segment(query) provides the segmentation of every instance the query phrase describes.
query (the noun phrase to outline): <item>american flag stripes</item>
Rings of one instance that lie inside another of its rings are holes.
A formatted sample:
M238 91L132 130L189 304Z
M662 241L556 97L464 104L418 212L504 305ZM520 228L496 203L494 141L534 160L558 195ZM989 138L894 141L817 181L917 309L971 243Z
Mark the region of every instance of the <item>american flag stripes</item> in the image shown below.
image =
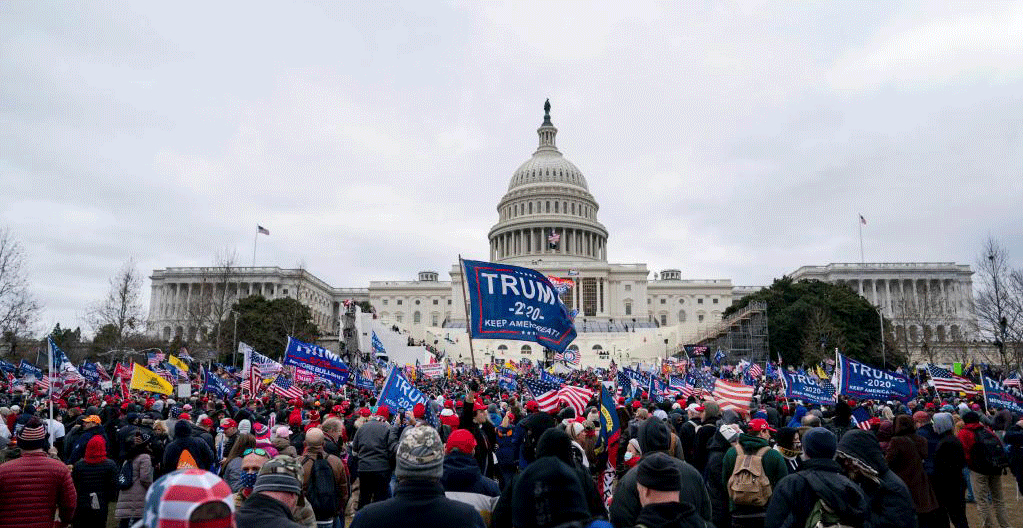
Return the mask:
M557 384L534 379L522 380L527 389L532 395L533 399L536 400L541 411L548 412L557 409L560 399L557 392L559 388Z
M1021 386L1020 376L1018 371L1013 371L1002 382L1003 386L1008 387L1015 387L1020 390Z
M869 422L870 414L864 407L857 407L852 413L851 420L859 429L870 430L871 426Z
M269 388L270 392L277 395L291 399L298 398L302 398L305 393L290 380L279 374Z
M565 385L559 389L558 394L559 398L576 411L577 416L581 416L585 410L587 404L594 395L593 391L586 388L569 385Z
M722 411L730 409L741 415L749 413L750 405L754 390L754 387L735 382L724 381L719 379L714 384L712 392L712 396L719 404Z
M763 374L763 370L758 363L752 363L748 368L747 373L754 379L758 378Z
M964 392L976 392L974 383L967 379L956 375L947 369L942 368L929 363L927 369L932 381L934 388L939 391Z

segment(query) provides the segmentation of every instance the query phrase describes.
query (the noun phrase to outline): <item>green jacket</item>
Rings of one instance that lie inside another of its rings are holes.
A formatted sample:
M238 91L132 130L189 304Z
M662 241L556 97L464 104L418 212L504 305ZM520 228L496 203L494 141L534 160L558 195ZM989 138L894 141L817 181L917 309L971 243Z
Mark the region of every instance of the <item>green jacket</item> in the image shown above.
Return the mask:
M762 458L762 463L771 485L773 491L781 479L788 475L788 471L785 459L777 450L769 448ZM722 478L725 489L728 489L728 481L733 472L737 456L737 450L733 445L725 454L722 463ZM769 446L768 441L762 438L740 433L739 442L747 454L752 454L761 448ZM735 513L736 507L729 499L730 510Z

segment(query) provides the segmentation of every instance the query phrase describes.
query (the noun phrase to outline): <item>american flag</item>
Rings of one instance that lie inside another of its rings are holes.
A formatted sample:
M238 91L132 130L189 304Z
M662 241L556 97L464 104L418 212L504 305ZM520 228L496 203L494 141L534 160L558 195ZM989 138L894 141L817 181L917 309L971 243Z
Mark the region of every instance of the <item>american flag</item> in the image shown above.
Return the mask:
M1002 382L1003 386L1008 387L1015 387L1020 390L1021 384L1020 376L1018 371L1013 371Z
M870 430L871 426L869 422L870 416L869 412L864 407L857 407L852 413L851 420L859 429Z
M548 237L548 241L551 247L555 249L560 241L561 235L552 230L551 234Z
M153 367L157 366L165 360L165 354L161 352L156 353L147 353L147 362L148 366Z
M668 392L680 395L685 398L687 398L693 394L695 388L686 382L688 376L670 376L667 388Z
M754 392L754 387L735 382L731 382L722 380L718 380L713 384L712 396L719 403L721 411L730 409L741 415L749 413L751 400Z
M202 469L187 469L166 476L155 481L147 495L143 516L146 526L168 527L173 526L188 526L191 509L188 505L211 502L222 502L227 505L231 512L235 511L232 491L228 484L214 474Z
M576 411L577 416L580 416L585 410L587 404L594 395L593 391L586 388L569 385L565 385L559 389L558 394L559 398Z
M747 372L751 377L755 379L760 377L763 373L763 369L756 363L752 363L748 368Z
M303 391L298 387L289 379L279 374L269 388L270 392L277 395L291 399L298 398L302 398L304 395Z
M975 392L975 384L971 381L963 377L957 376L948 370L929 363L927 368L933 384L934 388L939 391L964 392Z
M609 366L608 373L608 379L613 381L617 379L618 369L616 364L612 358Z
M578 351L571 349L567 349L563 352L555 352L554 357L554 361L563 361L568 364L576 365L580 365L580 357Z
M560 399L558 392L560 387L556 384L535 379L527 379L522 381L533 398L539 405L541 411L548 412L557 409Z

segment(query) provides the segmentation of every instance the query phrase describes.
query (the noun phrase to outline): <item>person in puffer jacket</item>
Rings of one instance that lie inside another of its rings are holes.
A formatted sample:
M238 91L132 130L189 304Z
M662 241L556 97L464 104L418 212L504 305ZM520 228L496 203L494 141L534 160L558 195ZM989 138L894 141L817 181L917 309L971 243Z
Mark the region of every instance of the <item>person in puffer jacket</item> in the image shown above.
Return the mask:
M179 469L179 460L183 452L187 450L196 463L199 469L207 469L211 467L214 455L208 444L200 438L192 436L192 427L187 420L178 420L175 424L174 429L175 438L165 449L163 460L163 471L169 472Z
M475 438L470 431L462 429L452 432L445 446L444 472L441 481L447 498L468 504L474 507L488 527L500 492L500 488L494 480L483 476L473 454L476 444Z
M132 487L126 490L120 490L115 510L115 518L118 519L120 528L127 528L143 516L145 497L148 489L154 481L154 468L152 464L152 435L145 432L140 432L131 440L126 452L126 461L132 465Z
M521 444L521 435L524 431L515 426L515 416L510 411L505 416L496 431L497 437L497 449L496 453L499 482L502 488L506 487L518 469L519 456L518 449Z
M848 477L860 486L868 502L868 512L862 528L917 528L917 517L915 507L909 490L899 477L889 469L879 443L873 433L859 429L850 429L842 436L837 446L836 459Z
M76 508L76 492L68 467L57 460L49 458L44 451L47 446L46 430L39 418L32 416L17 433L17 444L21 451L21 457L0 465L0 528L51 528L55 525L54 512L58 511L60 522L65 524L70 523Z
M72 476L77 494L77 505L73 524L73 528L94 528L106 525L109 503L117 494L116 480L118 469L116 463L107 458L106 443L102 435L95 435L88 441L83 458L73 465Z

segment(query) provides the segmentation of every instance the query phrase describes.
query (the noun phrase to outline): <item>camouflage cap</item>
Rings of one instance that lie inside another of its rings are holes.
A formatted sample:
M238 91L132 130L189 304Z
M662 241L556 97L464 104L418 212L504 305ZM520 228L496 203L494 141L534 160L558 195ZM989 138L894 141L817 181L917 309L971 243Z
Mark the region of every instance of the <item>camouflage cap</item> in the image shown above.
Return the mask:
M297 459L289 455L278 455L261 466L259 471L259 475L272 474L289 474L295 478L302 482L304 474L303 468Z
M413 427L406 428L402 435L397 448L395 476L401 478L439 479L443 475L444 445L437 431L432 427L425 425L421 425Z

